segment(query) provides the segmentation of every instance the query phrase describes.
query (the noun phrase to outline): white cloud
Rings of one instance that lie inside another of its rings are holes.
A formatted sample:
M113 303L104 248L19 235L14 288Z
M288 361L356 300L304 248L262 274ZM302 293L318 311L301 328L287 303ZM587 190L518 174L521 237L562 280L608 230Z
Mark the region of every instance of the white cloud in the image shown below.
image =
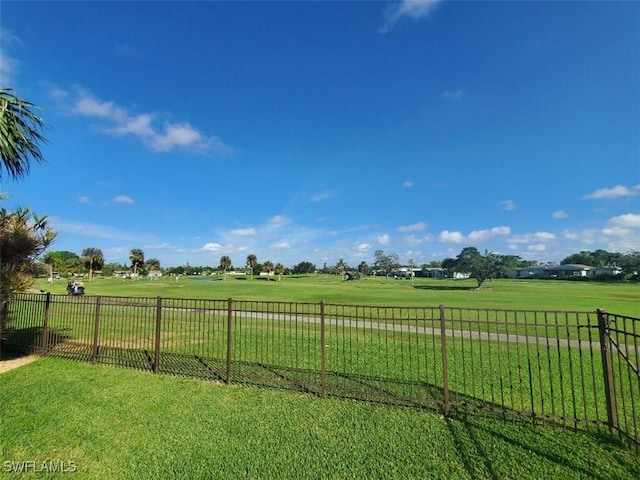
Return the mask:
M163 243L156 244L152 244L146 245L142 248L146 249L162 249L171 248L171 244L167 242L163 242Z
M390 244L390 239L389 235L385 234L381 235L376 237L376 242L381 245L386 246Z
M415 186L414 182L412 181L406 181L401 185L405 188L411 188Z
M310 202L319 202L327 200L335 196L337 192L333 191L324 191L326 192L321 192L317 194L316 194L310 198Z
M286 241L281 241L279 242L278 242L271 244L269 248L274 249L288 249L290 248L290 244Z
M483 242L488 240L496 236L503 235L509 235L511 232L509 227L495 227L491 229L486 230L472 231L468 236L468 240L474 243L479 242Z
M219 252L221 250L222 246L221 244L212 242L209 242L199 249L201 251L215 252Z
M288 222L288 218L286 216L282 215L275 215L267 222L271 225L280 225L284 224Z
M555 219L562 219L570 217L568 216L570 215L566 212L562 210L558 210L558 211L553 212L552 217Z
M81 196L77 199L78 203L87 204L91 204L91 201L89 197L87 196Z
M611 218L607 223L607 225L625 228L640 228L640 214L630 214L626 214Z
M126 204L128 204L132 205L136 203L135 202L131 197L124 195L119 195L115 197L111 200L115 203Z
M613 199L623 197L635 196L640 194L640 184L630 188L622 185L617 185L613 187L609 188L603 188L599 189L592 193L582 198L585 199Z
M490 229L480 230L470 232L468 236L463 235L461 232L457 231L450 232L445 230L440 233L438 238L440 242L458 244L466 242L473 243L481 243L497 236L508 235L511 233L510 227L502 226L500 227L495 227Z
M517 207L514 201L512 200L506 200L499 203L504 210L509 211L513 211L517 209Z
M547 250L547 249L545 245L540 243L540 244L529 245L527 249L530 252L543 252Z
M246 228L242 229L234 229L229 232L233 235L244 236L255 236L257 232L255 228Z
M438 238L441 242L446 243L452 243L457 244L465 242L465 238L463 234L457 231L451 232L445 230L441 232Z
M356 250L360 252L367 252L370 250L371 246L371 244L367 243L361 243L356 246Z
M96 117L104 120L110 124L101 128L105 133L118 136L132 135L138 138L148 147L157 152L169 152L175 149L185 149L201 153L213 151L221 153L231 153L233 149L214 136L207 136L186 122L179 122L161 121L158 114L146 113L132 115L123 108L110 101L101 101L85 90L78 89L75 100L71 109L72 113L79 116ZM60 99L59 89L58 95Z
M417 232L425 230L425 229L427 225L423 222L419 222L414 224L403 226L398 227L398 232L406 233L407 232Z
M441 0L403 0L400 2L394 3L385 9L384 18L384 23L378 30L379 33L387 33L394 27L399 20L405 17L416 19L424 18L428 16L439 2Z

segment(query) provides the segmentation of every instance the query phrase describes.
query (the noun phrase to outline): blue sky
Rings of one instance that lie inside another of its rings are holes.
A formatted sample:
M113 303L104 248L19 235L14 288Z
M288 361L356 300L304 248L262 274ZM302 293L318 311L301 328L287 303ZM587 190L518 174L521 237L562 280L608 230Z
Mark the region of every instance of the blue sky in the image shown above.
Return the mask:
M0 189L10 195L4 207L27 206L48 217L60 235L52 249L80 252L87 247L101 248L107 262L127 262L131 248L139 248L165 265L218 265L221 256L229 255L235 266L243 266L248 254L290 266L305 261L332 266L341 258L354 267L363 260L371 264L378 248L419 264L455 256L466 246L542 261L559 261L570 253L601 248L622 252L640 249L640 2L464 2L460 1L368 2L1 2L0 13L1 83L39 106L50 128L43 151L48 163L32 167L30 175L17 183L4 176Z

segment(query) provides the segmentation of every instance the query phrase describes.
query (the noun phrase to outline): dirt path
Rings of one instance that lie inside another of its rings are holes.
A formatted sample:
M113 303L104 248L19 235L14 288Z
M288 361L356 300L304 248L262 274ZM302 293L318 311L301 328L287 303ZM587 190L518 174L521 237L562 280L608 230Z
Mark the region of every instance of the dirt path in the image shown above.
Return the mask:
M0 361L0 374L4 373L11 370L32 362L36 360L38 357L34 355L29 355L31 356L26 356L10 359Z

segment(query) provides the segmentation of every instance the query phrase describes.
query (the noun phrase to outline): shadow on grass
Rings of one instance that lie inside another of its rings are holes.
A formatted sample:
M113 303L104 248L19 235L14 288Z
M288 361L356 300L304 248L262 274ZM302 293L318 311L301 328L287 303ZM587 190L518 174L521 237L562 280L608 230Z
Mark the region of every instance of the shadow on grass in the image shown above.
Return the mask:
M43 327L38 327L35 326L18 329L9 327L4 334L0 351L1 359L14 358L29 355L38 352L41 348L41 342L45 339L50 349L57 345L66 342L70 337L65 333L65 329L49 329L46 339L43 338Z
M193 354L166 351L159 354L159 373L223 382L299 392L320 397L324 396L361 401L373 404L418 408L438 414L444 411L444 391L439 385L425 382L371 375L331 371L321 372L312 368L298 368L261 362L232 361L229 377L226 359L200 356ZM537 430L525 435L509 424L517 424L525 428L539 428L540 424L549 423L548 419L532 417L530 412L522 412L472 396L451 391L451 413L448 428L461 460L471 477L499 478L499 469L488 460L496 456L484 450L493 443L483 438L488 436L509 443L548 461L568 466L590 478L605 478L596 471L590 471L588 464L575 459L561 448L548 448L552 441L540 443L536 440ZM98 363L148 371L154 371L155 355L153 350L100 346L95 352L92 345L69 341L63 332L51 332L47 355L78 361ZM582 426L575 429L591 436L600 444L622 445L602 430ZM19 332L23 338L38 342L41 332L38 327ZM640 465L631 466L621 463L621 468L639 474L630 478L640 478ZM565 433L574 430L564 424Z
M413 288L416 289L432 290L439 291L446 291L444 290L453 291L468 291L477 290L477 286L462 286L440 285L414 285Z
M447 422L447 427L459 456L471 478L501 478L498 465L494 465L490 459L495 459L496 455L491 446L496 444L495 440L511 445L525 454L568 469L582 478L607 479L611 478L611 462L594 462L589 459L589 455L598 455L589 441L581 445L578 439L574 445L570 440L570 445L578 448L567 448L566 437L557 435L557 429L544 429L540 426L528 424L514 426L508 422L498 422L478 416L451 418ZM627 451L624 445L609 435L590 432L590 437L596 440L607 453L611 455L611 460L630 478L640 478L640 461L631 451Z

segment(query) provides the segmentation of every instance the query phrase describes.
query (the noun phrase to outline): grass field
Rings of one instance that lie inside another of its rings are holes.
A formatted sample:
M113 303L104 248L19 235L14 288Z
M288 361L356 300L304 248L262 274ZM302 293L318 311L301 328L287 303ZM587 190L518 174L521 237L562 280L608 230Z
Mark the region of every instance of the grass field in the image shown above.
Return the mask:
M47 358L3 375L0 396L0 461L74 461L76 478L550 478L640 478L640 459L632 452L593 433L575 433L472 416L446 420L424 410L370 405L363 403L238 385L222 386L214 383ZM551 310L604 310L637 317L640 285L584 282L497 280L478 292L473 280L414 279L414 283L376 277L342 283L338 277L320 276L282 277L282 281L228 277L139 280L98 279L84 284L88 295L245 300L403 306L462 306L472 308ZM475 380L485 400L493 398L494 378L510 378L511 372L500 373L518 354L513 345L490 354L492 364L487 381L487 370L465 367L467 360L481 352L466 350L452 342L450 377L454 402L462 390L476 397ZM367 334L345 335L343 343L332 345L327 337L329 362L337 351L352 353L364 348L367 362L355 364L353 374L377 376L375 355L410 362L422 344L391 354L378 345L379 333L373 330ZM277 355L294 347L287 331L280 348L268 333L261 333L267 319L256 317L247 333L235 340L252 345L270 345L265 354ZM182 320L182 309L169 309L166 314L182 328L172 333L172 341L202 327ZM544 351L537 351L541 382L534 389L544 389L561 378L547 368ZM556 403L556 414L568 404L567 414L591 408L592 400L580 398ZM39 289L65 294L66 280L56 280L53 286L41 281ZM528 399L513 398L499 401L519 409L528 408ZM308 324L307 341L317 334L317 325ZM470 382L473 390L468 392L461 386ZM263 361L261 350L256 349L257 361ZM562 393L560 384L553 390ZM461 354L466 360L454 360Z
M463 420L445 420L421 410L386 407L241 386L222 386L215 383L45 358L0 376L0 456L3 478L66 478L93 479L116 478L138 479L253 478L314 478L555 479L640 479L640 459L630 451L591 435L469 417ZM8 473L25 461L73 463L77 471L72 475Z
M407 280L386 279L382 277L367 277L360 280L344 282L338 276L324 275L296 276L291 275L268 281L258 278L227 276L224 280L221 276L209 277L181 277L177 282L170 277L154 281L143 279L136 281L98 278L91 282L85 282L87 295L111 295L186 298L203 298L257 300L271 300L297 302L320 302L374 305L413 306L435 306L440 304L473 308L485 308L539 310L594 310L599 308L619 314L640 317L640 284L546 280L519 280L501 279L487 282L482 290L475 290L476 280L429 279L415 278L413 284ZM56 293L66 293L66 280L59 279L49 286L44 279L39 281L38 288Z

